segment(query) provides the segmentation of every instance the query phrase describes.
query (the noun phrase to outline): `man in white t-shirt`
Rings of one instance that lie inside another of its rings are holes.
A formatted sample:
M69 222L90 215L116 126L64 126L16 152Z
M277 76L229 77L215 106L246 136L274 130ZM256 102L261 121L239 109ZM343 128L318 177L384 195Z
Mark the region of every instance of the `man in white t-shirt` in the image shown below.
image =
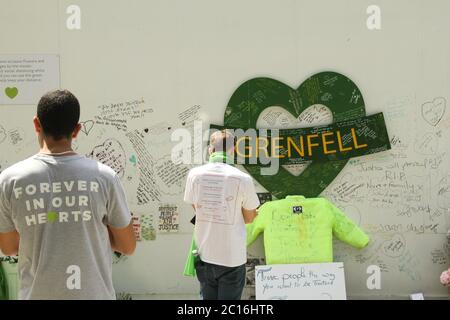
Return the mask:
M202 295L205 300L240 300L245 283L245 265L247 260L245 224L252 222L256 215L256 209L259 205L259 200L257 196L251 176L242 172L231 165L234 157L234 136L226 131L217 131L211 135L209 152L210 156L209 163L202 166L191 169L188 175L184 197L184 201L193 205L196 214L194 236L199 258L195 266L198 279L200 283Z

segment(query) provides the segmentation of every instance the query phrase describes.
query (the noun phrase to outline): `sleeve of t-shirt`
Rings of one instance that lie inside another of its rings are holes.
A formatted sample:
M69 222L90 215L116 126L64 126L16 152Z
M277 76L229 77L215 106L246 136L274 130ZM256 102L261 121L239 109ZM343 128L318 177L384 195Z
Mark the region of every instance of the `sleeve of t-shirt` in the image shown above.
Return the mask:
M184 202L191 204L194 204L193 184L192 172L190 171L187 178L185 188L184 198Z
M114 228L125 228L130 224L131 220L131 214L127 202L126 196L123 188L119 178L116 174L110 188L109 198L107 202L107 210L106 223Z
M258 209L258 213L252 223L248 224L246 224L247 238L247 246L251 245L258 237L260 233L264 232L264 231L266 224L267 217L270 216L271 211L269 203L265 203Z
M15 230L15 226L12 219L12 214L9 200L7 197L6 188L6 184L1 182L0 183L0 233L6 233L11 232Z
M334 216L333 232L336 237L340 240L354 247L358 248L362 248L366 246L369 242L369 238L367 234L361 229L350 219L338 208L331 203L332 202L327 201L327 204Z
M244 198L243 202L242 207L247 210L252 210L257 208L260 204L260 202L255 190L254 184L252 179L250 178L249 178L244 180L244 190L245 190L244 194Z

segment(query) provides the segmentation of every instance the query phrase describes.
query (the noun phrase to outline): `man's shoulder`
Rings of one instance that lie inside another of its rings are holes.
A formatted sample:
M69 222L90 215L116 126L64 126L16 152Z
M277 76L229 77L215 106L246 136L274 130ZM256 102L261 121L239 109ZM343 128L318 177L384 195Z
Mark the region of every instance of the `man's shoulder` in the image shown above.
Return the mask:
M233 166L229 165L228 164L228 168L229 172L235 175L244 179L250 180L252 179L251 176L247 173Z
M0 183L2 183L16 177L26 176L30 171L36 170L36 164L34 161L34 157L36 156L31 156L12 165L0 172Z
M91 159L87 158L87 160L91 161L95 163L96 163L98 169L101 175L111 179L116 177L117 175L117 173L110 167L98 161Z
M93 176L102 178L108 182L112 183L116 180L117 176L117 174L111 167L91 158L83 157L81 160L80 166L81 168L85 167L87 171L91 170L93 175Z
M27 158L12 165L1 172L0 173L0 183L13 180L18 180L34 175L44 173L49 170L47 166L43 165L45 163L36 155ZM80 175L92 175L93 177L98 176L105 178L108 180L113 180L117 174L115 172L112 168L98 161L82 156L76 159L75 167L79 168Z
M194 174L199 172L207 165L205 164L206 165L202 165L194 167L193 167L189 170L189 174Z
M193 176L213 173L236 177L240 178L244 180L252 180L251 176L235 167L227 164L222 164L221 170L219 171L214 170L212 167L215 164L208 163L203 165L190 169L189 174L191 177Z

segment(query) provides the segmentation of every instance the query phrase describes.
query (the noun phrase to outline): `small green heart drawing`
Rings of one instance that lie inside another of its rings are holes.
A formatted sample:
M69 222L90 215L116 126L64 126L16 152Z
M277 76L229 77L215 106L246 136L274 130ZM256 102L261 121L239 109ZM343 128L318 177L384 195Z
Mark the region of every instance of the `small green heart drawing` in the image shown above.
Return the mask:
M47 219L49 222L53 222L57 220L58 215L57 212L51 211L52 212L48 212L47 215Z
M129 160L134 166L136 166L136 162L137 163L135 155L132 155Z
M270 78L256 78L246 81L235 90L228 103L224 116L224 126L243 128L255 128L259 116L265 109L275 106L281 107L297 118L309 107L316 104L322 104L329 108L332 113L334 122L353 119L365 116L365 106L362 94L354 82L344 75L335 72L327 71L312 75L302 83L296 90L281 82ZM317 197L335 178L344 167L348 160L321 162L312 162L299 176L295 176L281 166L276 175L261 175L261 165L243 165L249 174L274 196L280 199L290 195L302 195L306 197Z
M19 91L17 87L7 87L6 86L5 91L6 96L7 96L11 99L13 99L18 95Z

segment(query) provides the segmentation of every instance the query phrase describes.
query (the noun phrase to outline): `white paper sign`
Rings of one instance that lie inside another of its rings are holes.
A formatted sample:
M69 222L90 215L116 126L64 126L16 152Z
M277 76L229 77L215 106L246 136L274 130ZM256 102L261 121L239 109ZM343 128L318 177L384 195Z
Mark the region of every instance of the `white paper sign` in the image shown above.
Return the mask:
M256 300L346 300L345 278L343 262L337 263L292 264L256 266L255 278L256 292Z
M411 294L410 297L411 300L424 300L424 297L422 293L413 293L415 294Z
M240 179L233 177L225 177L213 174L207 174L199 178L196 184L196 191L199 196L198 202L196 206L196 216L199 221L205 221L209 222L229 225L233 225L236 218L236 212L240 212L241 205L238 201L238 197L240 185Z
M43 94L49 91L60 88L59 55L0 55L0 105L25 105L29 104L36 105Z

